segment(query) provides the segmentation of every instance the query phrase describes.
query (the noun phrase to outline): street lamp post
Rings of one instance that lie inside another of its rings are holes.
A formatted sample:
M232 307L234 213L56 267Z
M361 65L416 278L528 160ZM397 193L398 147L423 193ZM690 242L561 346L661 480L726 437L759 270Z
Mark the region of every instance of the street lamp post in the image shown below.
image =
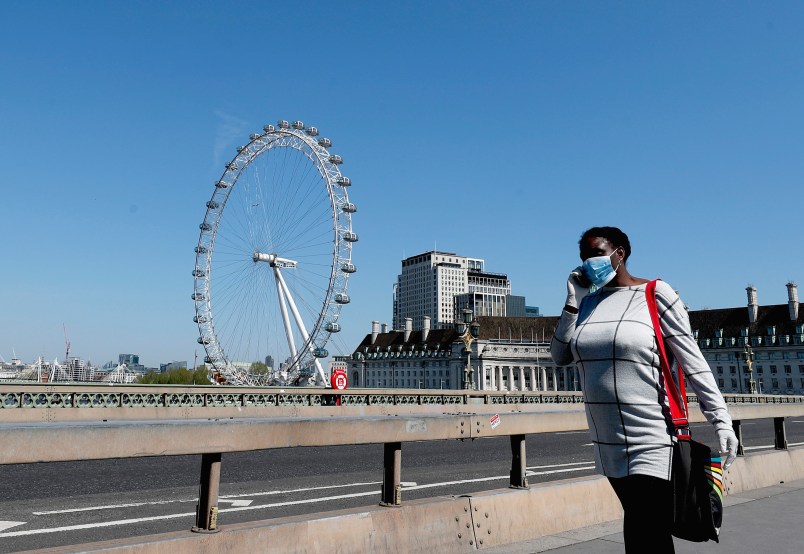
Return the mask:
M475 389L473 372L471 366L471 345L479 336L480 326L476 319L473 318L473 311L465 308L462 312L462 320L455 323L455 330L463 342L466 356L466 364L464 369L463 384L463 389L471 390Z
M743 353L743 357L746 362L748 370L749 384L749 394L757 394L757 389L756 384L753 377L753 361L754 353L751 347L749 341L747 336Z

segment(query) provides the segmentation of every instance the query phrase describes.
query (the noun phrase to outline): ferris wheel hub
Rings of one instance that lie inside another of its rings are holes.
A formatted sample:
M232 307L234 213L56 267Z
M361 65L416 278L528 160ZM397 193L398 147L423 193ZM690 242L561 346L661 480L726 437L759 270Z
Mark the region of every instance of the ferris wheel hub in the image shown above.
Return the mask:
M257 251L255 251L252 258L254 262L266 262L272 267L289 268L293 268L297 267L297 261L282 258L273 253L268 254Z

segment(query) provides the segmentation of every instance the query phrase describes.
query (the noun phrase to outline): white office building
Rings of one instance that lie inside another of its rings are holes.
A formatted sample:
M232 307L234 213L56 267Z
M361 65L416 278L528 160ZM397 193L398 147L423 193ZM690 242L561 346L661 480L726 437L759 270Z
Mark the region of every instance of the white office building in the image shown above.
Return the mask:
M431 251L402 260L402 271L397 280L394 292L393 307L393 327L397 330L403 330L406 318L410 318L415 329L423 328L425 317L430 317L433 330L451 328L456 316L464 308L472 309L476 316L492 316L503 317L507 315L506 302L511 293L511 284L506 275L486 272L484 259L470 258L447 252Z

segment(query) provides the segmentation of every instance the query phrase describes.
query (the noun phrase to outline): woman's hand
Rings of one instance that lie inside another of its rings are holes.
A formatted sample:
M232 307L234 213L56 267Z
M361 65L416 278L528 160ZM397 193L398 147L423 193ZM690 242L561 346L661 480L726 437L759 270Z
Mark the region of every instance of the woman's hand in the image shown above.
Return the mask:
M583 299L589 292L589 284L585 284L585 279L583 276L582 267L579 266L571 272L567 281L567 298L565 304L565 310L571 313L577 313L579 305Z
M725 459L722 466L723 470L728 469L736 459L739 442L733 430L729 429L716 430L719 442L721 455L726 455Z

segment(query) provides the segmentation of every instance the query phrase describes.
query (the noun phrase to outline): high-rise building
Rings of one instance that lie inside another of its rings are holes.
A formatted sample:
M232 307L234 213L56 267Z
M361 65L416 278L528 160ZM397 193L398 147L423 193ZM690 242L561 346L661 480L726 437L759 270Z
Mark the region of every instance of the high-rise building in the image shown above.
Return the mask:
M455 320L455 315L465 308L472 309L476 316L507 316L507 300L511 293L511 285L507 275L486 272L484 259L470 258L447 252L430 251L402 260L402 273L398 277L394 291L393 308L393 325L395 329L402 329L406 318L412 318L414 328L422 328L425 316L430 317L434 329L450 327Z

